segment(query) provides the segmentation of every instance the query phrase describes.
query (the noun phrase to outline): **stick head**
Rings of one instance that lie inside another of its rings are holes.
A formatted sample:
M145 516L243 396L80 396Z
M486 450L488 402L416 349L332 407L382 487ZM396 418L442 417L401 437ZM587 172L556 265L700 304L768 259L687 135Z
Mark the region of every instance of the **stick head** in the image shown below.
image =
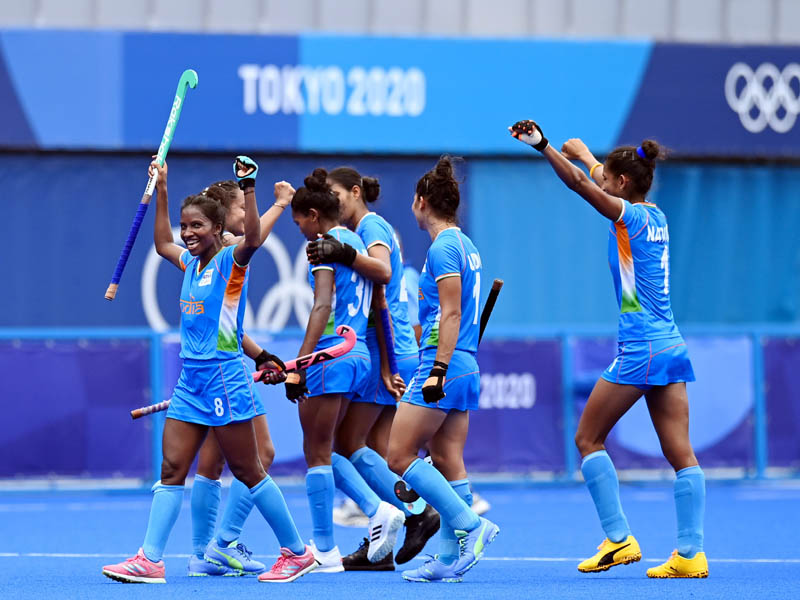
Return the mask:
M198 82L198 76L196 72L192 69L186 69L182 74L179 81L179 89L186 89L182 86L187 86L193 89L197 86Z
M346 352L352 349L356 343L357 337L354 330L350 327L345 325L339 325L336 330L337 335L345 338L345 352Z

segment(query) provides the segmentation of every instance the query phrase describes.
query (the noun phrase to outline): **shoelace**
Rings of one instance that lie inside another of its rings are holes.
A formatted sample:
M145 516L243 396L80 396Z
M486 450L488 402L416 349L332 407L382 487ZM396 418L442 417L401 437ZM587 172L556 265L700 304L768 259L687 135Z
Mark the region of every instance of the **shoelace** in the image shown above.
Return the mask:
M467 535L458 538L459 550L459 556L463 556L466 553Z
M364 537L362 541L359 546L358 550L360 550L365 547L367 547L369 546L369 542L368 538Z
M241 553L246 556L247 560L250 560L252 555L252 551L249 551L243 543L237 543L236 548Z
M271 570L274 573L282 573L286 566L289 561L289 557L285 555L281 554L278 558L275 564Z

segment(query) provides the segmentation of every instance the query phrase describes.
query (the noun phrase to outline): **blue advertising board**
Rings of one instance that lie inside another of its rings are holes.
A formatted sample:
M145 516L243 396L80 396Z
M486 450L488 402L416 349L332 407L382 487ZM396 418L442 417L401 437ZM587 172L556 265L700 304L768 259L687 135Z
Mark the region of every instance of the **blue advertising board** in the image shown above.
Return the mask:
M510 140L505 127L521 118L537 118L553 141L580 135L594 152L605 153L618 144L654 136L684 155L747 156L800 156L800 141L796 121L800 108L800 67L797 47L749 47L660 44L644 41L589 41L392 38L313 35L267 36L75 31L7 30L0 33L0 148L140 150L157 146L177 79L185 68L197 70L200 85L189 94L173 146L174 150L298 152L520 154L530 150Z

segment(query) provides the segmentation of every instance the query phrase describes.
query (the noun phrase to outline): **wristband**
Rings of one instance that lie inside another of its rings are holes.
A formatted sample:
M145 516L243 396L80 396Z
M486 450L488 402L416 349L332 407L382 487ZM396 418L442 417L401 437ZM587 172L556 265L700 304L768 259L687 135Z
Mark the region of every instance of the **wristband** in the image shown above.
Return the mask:
M603 163L599 163L599 162L594 165L591 168L589 172L590 178L594 179L593 178L593 174L596 168L601 167Z

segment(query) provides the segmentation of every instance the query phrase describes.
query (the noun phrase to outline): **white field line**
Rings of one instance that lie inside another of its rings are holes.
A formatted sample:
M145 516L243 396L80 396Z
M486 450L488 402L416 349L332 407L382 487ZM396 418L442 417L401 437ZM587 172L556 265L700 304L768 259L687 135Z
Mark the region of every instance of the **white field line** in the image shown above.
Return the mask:
M32 553L0 552L0 558L77 558L81 559L92 558L125 558L130 554L120 553ZM743 559L727 558L711 558L707 560L712 563L741 563L764 564L800 564L800 558L747 558ZM580 562L583 558L561 557L491 557L487 556L481 560L486 561L515 562ZM164 558L189 558L190 554L167 554ZM254 554L255 558L277 559L277 555L266 555ZM663 559L643 559L643 562L662 563ZM414 560L422 560L421 557Z

